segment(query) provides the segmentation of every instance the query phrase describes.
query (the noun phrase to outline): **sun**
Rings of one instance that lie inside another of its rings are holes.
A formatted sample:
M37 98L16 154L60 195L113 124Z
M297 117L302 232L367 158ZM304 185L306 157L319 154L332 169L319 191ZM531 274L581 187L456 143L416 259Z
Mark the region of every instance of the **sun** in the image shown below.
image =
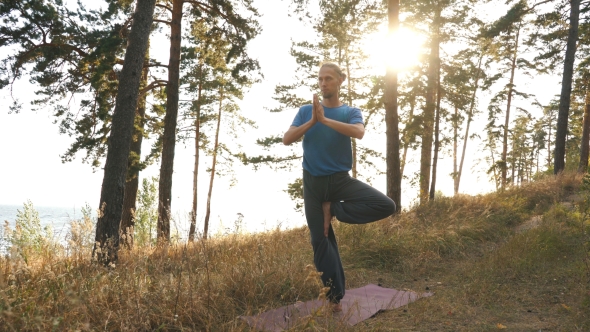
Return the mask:
M394 34L389 34L386 26L381 28L376 32L368 36L365 40L365 52L369 57L370 66L376 74L383 74L388 67L400 72L402 72L418 64L420 54L424 44L425 37L408 28L402 27Z

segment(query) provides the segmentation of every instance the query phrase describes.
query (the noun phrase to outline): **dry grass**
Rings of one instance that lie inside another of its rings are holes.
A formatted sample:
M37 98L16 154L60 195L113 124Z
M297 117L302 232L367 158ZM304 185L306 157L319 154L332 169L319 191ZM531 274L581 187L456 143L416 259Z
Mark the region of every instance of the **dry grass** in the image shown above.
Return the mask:
M347 287L352 288L369 283L380 283L384 286L434 292L436 296L413 303L405 308L383 313L352 328L316 316L292 330L342 331L347 330L459 331L479 331L503 329L518 331L541 330L590 331L590 290L587 246L590 239L583 226L588 220L581 202L572 209L559 203L576 193L581 197L590 197L590 193L580 189L580 176L566 175L557 178L551 177L501 193L470 197L443 198L390 219L363 226L335 224L347 276ZM298 301L316 298L321 291L316 278L306 267L313 262L308 230L302 229L253 235L238 235L161 249L139 248L123 253L116 268L104 268L92 263L77 249L67 256L48 249L26 263L16 258L0 258L0 325L2 330L77 330L84 331L109 330L249 331L238 316L253 314ZM538 227L516 233L515 228L536 214L544 216Z

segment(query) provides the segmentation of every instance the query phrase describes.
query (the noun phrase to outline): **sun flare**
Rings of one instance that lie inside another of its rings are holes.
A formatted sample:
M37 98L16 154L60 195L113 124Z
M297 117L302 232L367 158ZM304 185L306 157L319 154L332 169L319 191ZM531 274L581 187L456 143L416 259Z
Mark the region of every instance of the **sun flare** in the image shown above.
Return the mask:
M383 73L387 67L395 69L397 71L404 71L418 64L420 52L424 43L424 37L410 29L402 27L394 34L389 34L386 27L366 38L366 51L368 55L374 71Z

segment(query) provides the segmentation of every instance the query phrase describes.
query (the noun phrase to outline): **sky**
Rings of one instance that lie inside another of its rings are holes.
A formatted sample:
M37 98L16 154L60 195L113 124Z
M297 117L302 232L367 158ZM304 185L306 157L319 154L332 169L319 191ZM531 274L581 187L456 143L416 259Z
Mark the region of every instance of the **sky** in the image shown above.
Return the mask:
M77 211L86 203L93 207L98 207L103 170L94 171L90 165L82 163L80 156L70 163L62 163L60 157L72 142L72 138L60 134L48 110L32 111L27 106L35 88L25 81L18 81L11 94L7 89L0 91L0 205L21 205L29 199L37 206L63 207ZM254 2L262 15L258 20L264 31L248 46L250 56L260 61L264 79L249 90L239 105L244 115L256 121L258 128L239 137L246 150L254 145L256 139L283 133L287 130L297 110L286 110L280 113L269 113L264 107L276 106L272 98L274 87L280 83L290 83L296 68L295 60L288 54L292 41L308 40L314 37L312 28L289 16L288 1L267 1L259 0ZM234 164L238 183L231 188L227 178L216 178L213 193L211 227L213 234L232 229L239 213L243 215L243 230L260 231L276 227L287 228L305 225L305 217L294 209L294 204L284 190L289 182L300 176L301 170L275 172L263 167L257 171L248 166ZM193 161L192 141L185 145L177 143L176 150L172 205L173 217L180 233L188 229L188 215L192 202L192 183ZM482 171L484 167L475 162L481 156L479 142L473 141L468 146L464 177L461 192L471 194L485 193L495 189ZM538 76L533 79L521 77L525 90L536 93L540 102L545 105L552 96L559 92L559 76ZM439 162L438 188L446 195L452 195L451 158L444 154ZM198 226L202 230L205 203L209 181L208 174L202 171L200 176ZM150 55L167 64L168 49L160 46L167 44L164 35L151 42ZM415 200L417 193L405 180L403 198L405 207ZM377 149L383 149L385 142L385 132L371 132L365 140L374 140ZM12 102L12 95L25 105L20 114L8 114L8 107ZM141 177L158 176L159 162L142 172ZM376 176L372 185L385 192L385 176ZM480 109L484 110L490 97L480 94ZM473 124L473 132L482 132L485 120ZM418 167L419 150L411 167ZM382 41L374 40L377 50ZM407 172L416 171L410 168Z

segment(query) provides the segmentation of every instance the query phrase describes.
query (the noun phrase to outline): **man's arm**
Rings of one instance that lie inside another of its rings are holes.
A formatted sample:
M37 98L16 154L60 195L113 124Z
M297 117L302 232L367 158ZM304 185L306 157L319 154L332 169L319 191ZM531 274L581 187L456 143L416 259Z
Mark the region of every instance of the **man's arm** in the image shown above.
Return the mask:
M316 117L317 117L317 121L329 127L346 136L359 139L363 138L365 131L365 126L361 123L357 123L351 124L337 121L325 117L323 107L319 101L316 95L314 95L313 106L313 111Z
M322 123L327 126L346 136L358 139L362 139L365 132L365 126L361 123L350 124L341 122L327 118L326 118Z
M298 140L313 126L312 119L304 124L298 127L294 126L290 126L290 128L285 133L283 137L283 144L285 145L289 145Z
M283 145L289 145L298 140L317 122L317 118L315 113L312 109L312 116L310 120L300 126L291 126L285 133L283 137Z

